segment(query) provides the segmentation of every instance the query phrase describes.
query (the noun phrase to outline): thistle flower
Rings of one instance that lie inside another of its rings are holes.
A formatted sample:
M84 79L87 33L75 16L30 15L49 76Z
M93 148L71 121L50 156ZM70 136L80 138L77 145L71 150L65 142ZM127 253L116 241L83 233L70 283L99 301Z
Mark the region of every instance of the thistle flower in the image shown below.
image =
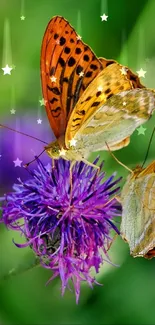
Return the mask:
M113 229L118 232L117 228L114 224L113 219L120 215L120 205L113 196L120 188L116 186L120 179L114 180L115 174L106 180L104 180L105 175L103 172L98 174L95 168L89 166L81 162L75 164L72 170L72 181L70 175L70 162L60 159L53 162L55 165L49 172L38 158L38 166L37 170L29 171L31 178L23 182L18 178L18 183L13 186L14 191L9 194L4 195L2 207L2 222L9 228L18 231L26 238L26 244L20 244L14 243L19 247L23 247L30 246L39 258L42 266L53 271L52 276L49 281L60 275L62 283L62 295L66 289L69 279L71 279L75 288L76 302L78 302L80 291L80 285L81 281L86 281L91 287L96 280L90 274L93 267L98 274L101 265L104 261L103 252L108 258L107 249L112 240L110 236L110 230ZM97 164L99 157L93 163ZM100 166L102 169L103 163Z

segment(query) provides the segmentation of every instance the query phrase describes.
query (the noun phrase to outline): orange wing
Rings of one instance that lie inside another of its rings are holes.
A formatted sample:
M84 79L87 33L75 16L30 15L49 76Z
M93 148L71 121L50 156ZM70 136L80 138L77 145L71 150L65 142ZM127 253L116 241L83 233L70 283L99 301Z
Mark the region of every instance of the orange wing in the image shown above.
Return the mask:
M65 134L65 131L70 114L72 111L79 98L91 82L107 64L111 64L115 61L103 59L103 62L98 59L87 45L80 40L80 38L68 22L62 17L57 16L52 18L47 27L43 39L41 53L41 75L43 95L45 102L46 110L49 121L54 133L57 138Z

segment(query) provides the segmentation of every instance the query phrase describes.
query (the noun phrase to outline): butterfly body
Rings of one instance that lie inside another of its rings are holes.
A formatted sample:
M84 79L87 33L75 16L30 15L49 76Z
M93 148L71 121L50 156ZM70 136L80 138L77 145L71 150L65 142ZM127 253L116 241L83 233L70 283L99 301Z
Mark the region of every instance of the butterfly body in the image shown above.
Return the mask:
M62 141L59 141L59 139L51 143L45 147L47 153L51 158L58 159L61 157L66 160L68 160L72 162L80 161L84 161L85 159L84 153L81 151L80 153L80 150L76 150L75 147L71 146L67 148L65 145L65 142L63 145ZM86 155L86 151L85 149L85 153Z
M121 194L122 210L121 234L123 239L128 242L130 249L130 254L134 257L141 257L150 258L155 257L155 161L153 161L147 168L143 169L139 166L133 171L133 175L129 175L127 181L124 186Z
M107 150L107 143L112 151L120 149L129 144L131 135L137 127L147 121L151 116L155 108L155 94L153 90L146 89L140 82L139 78L129 69L121 65L114 60L107 60L103 58L97 58L88 45L84 43L71 25L62 17L57 16L52 18L47 27L43 38L41 54L41 74L43 95L47 114L51 127L56 137L57 141L47 146L47 153L52 157L58 159L60 156L70 161L83 160L89 153L100 150Z

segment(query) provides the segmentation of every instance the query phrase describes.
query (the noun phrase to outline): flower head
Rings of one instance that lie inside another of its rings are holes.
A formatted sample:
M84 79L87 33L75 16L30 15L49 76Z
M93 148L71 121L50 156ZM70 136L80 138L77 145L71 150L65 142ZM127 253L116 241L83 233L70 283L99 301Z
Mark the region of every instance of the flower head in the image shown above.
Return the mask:
M19 178L17 183L13 187L14 192L4 195L2 209L2 220L8 228L18 231L27 239L25 244L15 244L19 247L24 247L29 245L40 259L41 265L53 271L50 281L57 276L60 276L62 283L62 294L63 294L70 278L75 288L76 300L78 302L80 291L80 285L81 281L87 281L91 287L95 279L90 275L92 266L97 273L104 260L103 256L103 252L107 255L108 246L111 242L110 231L112 228L116 230L113 219L120 215L120 205L113 196L120 188L116 186L120 179L114 180L115 174L103 181L105 174L100 172L99 175L96 169L87 165L82 162L75 164L70 172L70 162L60 159L53 162L54 166L48 171L38 158L38 170L30 171L31 177L29 180L22 182ZM97 158L94 164L98 162L99 158Z

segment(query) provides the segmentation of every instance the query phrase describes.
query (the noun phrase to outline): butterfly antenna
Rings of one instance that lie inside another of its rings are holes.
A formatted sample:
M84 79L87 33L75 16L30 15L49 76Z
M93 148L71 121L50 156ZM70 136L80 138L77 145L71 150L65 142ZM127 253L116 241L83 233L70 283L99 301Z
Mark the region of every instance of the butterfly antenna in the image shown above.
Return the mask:
M31 161L30 162L25 164L24 167L26 168L32 163L38 159L46 150L45 148L42 152Z
M49 144L48 143L38 138L27 134L14 129L4 125L0 124L0 127L5 128L7 129L15 132L23 135L36 140L41 142L45 144Z
M143 168L147 159L149 152L151 144L153 137L153 136L155 132L155 126L152 132L152 135L151 135L148 147L145 157L144 161L142 165L142 169Z
M107 146L108 150L113 158L116 160L118 164L119 164L129 171L129 172L133 174L133 171L119 160L118 160L114 154L112 152L110 148L107 143L108 142L105 142L106 146Z

